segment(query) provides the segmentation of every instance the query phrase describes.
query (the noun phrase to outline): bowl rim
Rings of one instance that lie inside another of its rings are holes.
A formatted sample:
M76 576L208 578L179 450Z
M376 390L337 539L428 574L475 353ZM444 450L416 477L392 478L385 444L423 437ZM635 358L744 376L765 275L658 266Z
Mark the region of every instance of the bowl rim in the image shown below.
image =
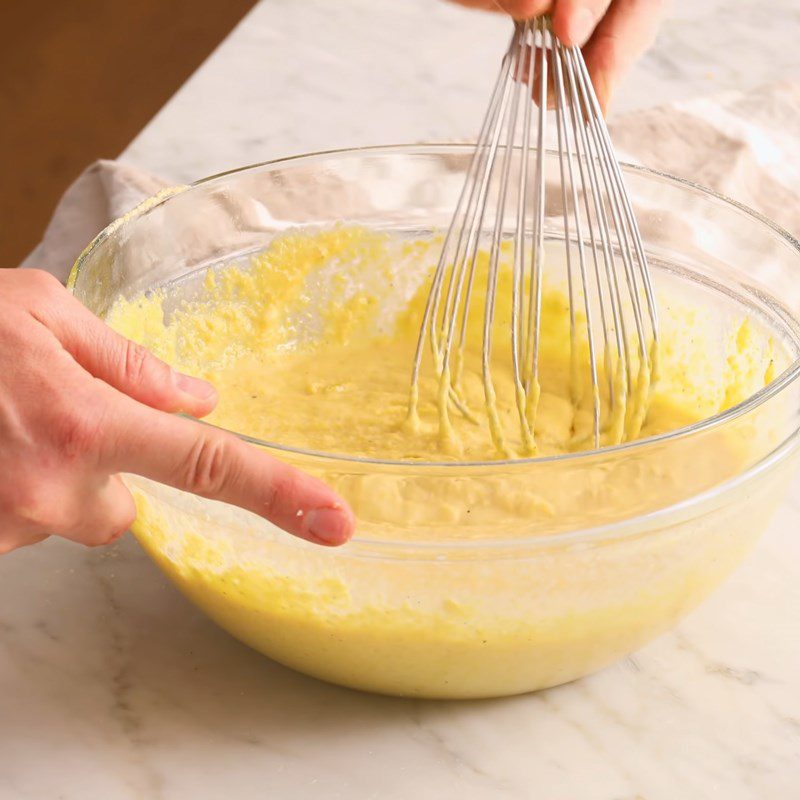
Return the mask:
M201 420L202 424L230 433L249 443L269 450L293 454L328 463L350 463L402 470L442 470L446 472L482 468L504 469L557 462L582 461L648 448L665 442L687 438L718 427L747 414L778 394L800 376L800 358L797 358L769 384L739 403L720 413L683 427L654 436L590 450L553 455L511 459L472 461L416 461L367 457L318 451L264 440ZM303 153L258 162L219 172L196 180L189 184L165 189L140 203L122 217L110 223L91 241L75 261L67 281L67 288L74 291L82 265L94 249L119 228L177 195L189 190L228 176L259 169L297 162L311 162L333 157L355 157L361 155L419 155L448 152L457 153L469 152L475 147L475 143L453 142L421 142L340 148ZM737 210L768 229L800 256L800 242L785 229L761 213L738 201L695 182L644 166L620 161L623 172L640 173L692 191ZM800 431L800 425L783 438L784 445ZM546 153L557 157L557 151L547 147ZM753 465L741 475L747 474L757 465Z
M634 537L645 536L691 519L701 518L714 511L721 499L759 477L768 474L800 447L800 426L771 451L743 471L717 484L669 504L648 511L586 527L581 527L552 534L529 534L517 537L441 540L431 539L411 540L395 537L383 539L356 534L349 543L324 552L335 554L340 551L351 557L380 560L391 559L398 550L406 559L411 551L414 561L429 560L441 561L443 553L468 553L491 554L493 559L527 559L536 552L612 541L617 542ZM293 546L310 546L305 540L286 534L287 542ZM217 519L216 524L237 531L236 527ZM171 498L161 502L176 505ZM520 557L520 549L526 554Z

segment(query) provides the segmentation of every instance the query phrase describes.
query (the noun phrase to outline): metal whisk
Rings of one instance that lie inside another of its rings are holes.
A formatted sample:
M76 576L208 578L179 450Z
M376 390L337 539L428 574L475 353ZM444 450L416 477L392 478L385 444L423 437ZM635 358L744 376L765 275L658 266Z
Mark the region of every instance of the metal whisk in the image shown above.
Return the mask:
M502 455L512 456L500 422L491 368L498 280L505 244L513 241L510 350L523 456L536 453L535 424L541 389L540 356L545 239L561 239L565 260L570 333L570 393L574 406L582 403L591 410L591 432L579 446L613 444L635 437L641 428L656 373L658 322L650 272L633 210L580 49L563 46L552 33L546 17L516 23L490 102L433 278L425 309L414 360L408 421L418 421L419 381L425 341L429 339L438 380L439 431L445 444L454 440L450 416L452 407L474 422L478 420L467 405L459 385L481 241L488 237L488 267L482 328L481 365L486 411L493 441ZM560 190L546 192L545 145L549 117L554 117Z

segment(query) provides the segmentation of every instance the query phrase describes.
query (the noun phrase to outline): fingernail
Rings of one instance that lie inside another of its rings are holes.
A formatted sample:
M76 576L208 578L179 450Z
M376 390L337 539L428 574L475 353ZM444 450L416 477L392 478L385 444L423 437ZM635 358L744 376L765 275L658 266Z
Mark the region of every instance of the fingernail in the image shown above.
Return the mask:
M329 544L341 544L348 540L351 532L352 523L348 514L340 509L336 508L323 508L309 511L305 516L305 527L310 536L322 542Z
M196 398L203 401L209 401L216 398L217 393L214 387L209 383L203 380L178 372L175 372L175 384L179 390Z
M595 21L595 17L591 10L585 7L576 11L570 18L567 25L567 31L570 45L581 46L586 42L594 29Z

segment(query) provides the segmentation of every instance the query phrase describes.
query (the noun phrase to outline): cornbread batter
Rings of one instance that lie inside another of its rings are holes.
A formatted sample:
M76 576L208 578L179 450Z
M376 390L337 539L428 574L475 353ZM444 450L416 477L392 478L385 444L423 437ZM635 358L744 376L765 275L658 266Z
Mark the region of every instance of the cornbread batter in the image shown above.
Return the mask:
M174 309L164 325L165 297L159 294L114 308L110 323L182 369L208 379L219 388L221 401L208 421L263 440L327 453L402 461L483 461L526 454L520 440L509 350L510 269L501 273L495 322L494 375L499 416L511 453L498 452L490 437L483 409L485 401L480 369L483 303L473 302L461 389L470 409L481 418L477 425L452 409L455 446L443 447L436 402L439 384L431 369L423 370L418 425L403 424L408 414L411 367L428 283L393 286L403 279L392 258L429 265L436 252L431 242L393 242L390 237L357 229L338 228L311 236L299 234L280 238L247 268L231 267L206 275L201 299ZM772 343L744 318L728 342L710 349L672 340L670 326L697 329L697 309L667 309L665 334L666 378L655 390L639 439L672 430L715 414L744 399L770 380L774 371ZM586 434L591 425L589 392L577 406L571 398L569 368L569 314L565 294L553 289L544 295L540 353L542 384L535 429L536 456L554 455L592 446ZM400 307L386 309L386 294L397 291ZM585 362L583 380L589 382Z
M436 243L340 226L326 231L283 235L253 261L210 270L194 286L181 288L181 302L168 290L116 304L109 323L180 369L212 381L221 399L209 422L259 439L306 451L406 463L376 465L289 453L282 455L328 481L349 500L359 520L359 536L377 543L464 543L472 540L505 542L621 520L674 503L739 473L770 429L747 418L735 427L625 455L577 464L568 460L454 468L453 462L487 462L523 454L506 338L498 334L494 365L498 415L508 450L500 453L486 425L478 339L468 341L461 390L478 423L452 412L452 442L444 446L436 401L438 384L429 363L423 370L417 423L407 424L410 371ZM733 565L751 539L733 521L724 546L710 532L702 543L679 525L672 534L597 551L556 552L533 560L525 549L463 560L379 551L365 558L358 543L332 555L282 537L236 535L176 502L154 500L160 489L132 478L140 511L134 532L162 566L194 601L242 640L288 664L340 683L392 693L459 697L511 693L569 680L631 649L699 599ZM768 383L785 358L767 331L744 315L723 319L710 311L708 297L662 296L661 371L638 436L653 436L705 419L743 400ZM586 446L591 422L588 394L575 402L569 379L569 315L563 292L555 285L545 290L540 354L542 390L534 429L536 456L561 455ZM495 329L508 331L509 270L502 272ZM655 561L670 557L677 567L656 580Z

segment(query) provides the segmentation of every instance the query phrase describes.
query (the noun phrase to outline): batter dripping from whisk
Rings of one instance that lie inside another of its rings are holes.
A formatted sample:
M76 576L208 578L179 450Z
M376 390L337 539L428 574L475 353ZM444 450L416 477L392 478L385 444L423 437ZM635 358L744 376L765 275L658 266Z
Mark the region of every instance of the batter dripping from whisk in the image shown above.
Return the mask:
M618 444L637 437L644 423L650 392L658 373L658 317L649 268L637 221L581 51L564 47L553 34L547 17L518 21L501 66L431 282L414 357L407 424L412 432L419 427L418 407L423 350L428 339L438 380L437 403L442 447L457 453L459 448L450 423L451 406L471 420L460 385L465 349L480 350L485 413L493 443L501 457L509 458L521 451L510 448L502 423L495 379L497 339L510 332L506 343L513 377L511 389L517 412L522 456L537 455L536 428L542 388L541 355L543 290L549 277L544 268L546 228L560 217L559 231L566 268L566 314L569 319L569 393L573 406L583 410L587 395L592 418L590 432L577 431L576 445ZM549 187L545 158L546 129L553 124L557 134L558 184ZM503 269L502 254L507 230L513 231L513 266ZM497 298L508 301L509 318L497 325ZM474 346L476 296L481 301L480 342ZM501 276L511 276L510 285L497 295ZM480 250L488 230L487 255L481 259ZM548 123L550 100L555 111ZM552 67L552 92L547 73Z

